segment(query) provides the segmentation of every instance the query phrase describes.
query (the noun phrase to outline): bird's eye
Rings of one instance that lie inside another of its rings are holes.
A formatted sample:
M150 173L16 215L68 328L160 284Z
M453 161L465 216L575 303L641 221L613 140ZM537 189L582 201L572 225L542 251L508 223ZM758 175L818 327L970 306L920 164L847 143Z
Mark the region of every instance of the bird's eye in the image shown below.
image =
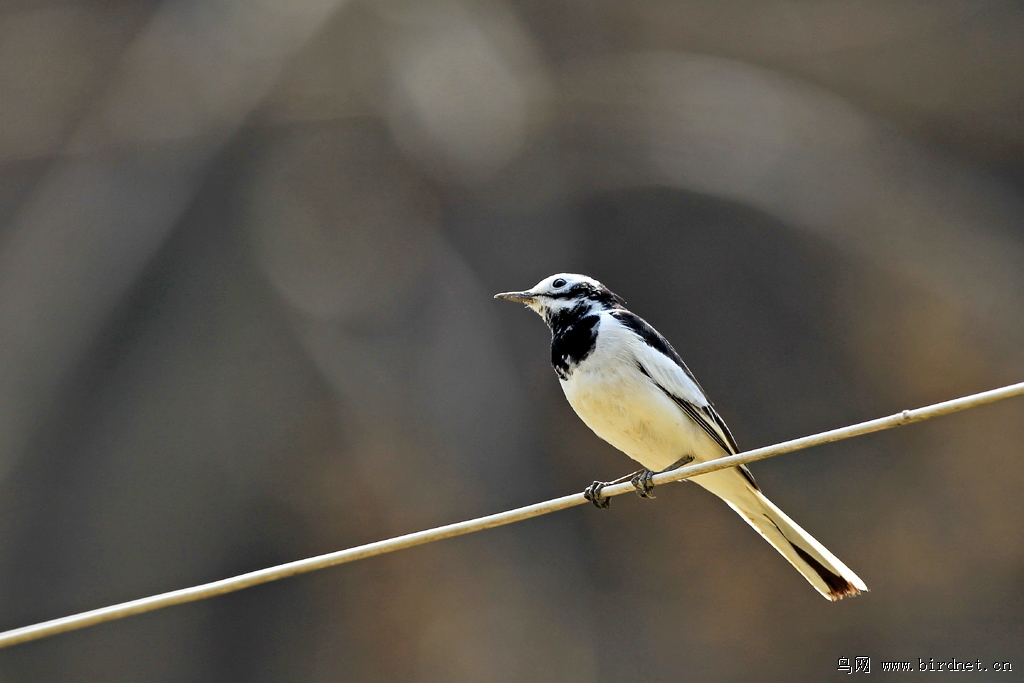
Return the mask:
M563 287L567 284L566 280L562 278L558 278L552 282L552 286L557 289Z

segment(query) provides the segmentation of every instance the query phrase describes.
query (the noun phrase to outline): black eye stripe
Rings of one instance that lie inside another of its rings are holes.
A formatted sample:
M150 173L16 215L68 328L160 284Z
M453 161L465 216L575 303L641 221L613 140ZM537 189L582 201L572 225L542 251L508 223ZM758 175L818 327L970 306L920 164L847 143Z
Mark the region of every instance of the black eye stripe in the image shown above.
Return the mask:
M590 298L594 291L587 283L578 283L562 291L554 293L548 295L549 298L556 299Z
M626 302L603 286L595 286L585 282L579 282L560 291L541 295L550 300L562 300L583 299L595 302L611 307L622 306Z

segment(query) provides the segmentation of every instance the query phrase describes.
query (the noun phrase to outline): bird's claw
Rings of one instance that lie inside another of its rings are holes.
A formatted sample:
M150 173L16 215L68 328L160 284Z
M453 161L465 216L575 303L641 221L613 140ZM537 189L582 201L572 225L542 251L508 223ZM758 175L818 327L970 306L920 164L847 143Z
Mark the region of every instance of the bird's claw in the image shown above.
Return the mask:
M583 493L584 497L600 509L607 509L610 505L611 499L601 494L602 489L608 484L603 482L595 481L587 487Z
M652 481L655 473L645 468L631 475L627 475L610 482L604 482L596 481L586 488L583 494L585 498L599 508L604 509L610 507L610 498L602 495L603 487L619 484L629 480L636 490L637 494L642 498L652 499L656 497L653 494L654 485Z
M639 472L630 480L638 495L642 498L652 499L656 497L653 494L654 485L652 481L655 472L645 468Z

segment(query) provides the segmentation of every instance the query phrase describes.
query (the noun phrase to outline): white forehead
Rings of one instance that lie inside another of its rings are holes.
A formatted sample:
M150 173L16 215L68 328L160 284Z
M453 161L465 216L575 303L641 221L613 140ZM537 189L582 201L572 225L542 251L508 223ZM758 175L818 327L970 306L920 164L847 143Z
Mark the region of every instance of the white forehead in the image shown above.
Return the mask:
M535 292L549 291L555 289L553 284L556 280L563 279L566 281L567 285L571 285L575 283L585 282L600 286L598 281L586 275L571 273L557 273L542 280L531 290Z

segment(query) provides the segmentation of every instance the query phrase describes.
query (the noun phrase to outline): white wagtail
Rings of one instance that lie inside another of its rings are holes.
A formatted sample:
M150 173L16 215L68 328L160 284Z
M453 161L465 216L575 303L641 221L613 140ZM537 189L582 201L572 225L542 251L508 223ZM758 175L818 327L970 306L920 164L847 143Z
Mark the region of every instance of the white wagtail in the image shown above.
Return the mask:
M543 317L552 332L551 361L567 399L577 414L598 436L643 465L643 469L618 481L630 478L641 497L651 497L653 474L677 468L693 461L702 462L738 452L735 439L685 364L667 340L645 321L624 307L624 301L596 280L583 275L563 273L547 277L530 290L498 294L494 297L523 303ZM696 483L721 498L773 546L827 599L836 600L868 590L861 579L763 495L747 467L743 465L692 478ZM601 489L609 483L595 482L584 493L598 507L608 507L609 499L601 495Z

